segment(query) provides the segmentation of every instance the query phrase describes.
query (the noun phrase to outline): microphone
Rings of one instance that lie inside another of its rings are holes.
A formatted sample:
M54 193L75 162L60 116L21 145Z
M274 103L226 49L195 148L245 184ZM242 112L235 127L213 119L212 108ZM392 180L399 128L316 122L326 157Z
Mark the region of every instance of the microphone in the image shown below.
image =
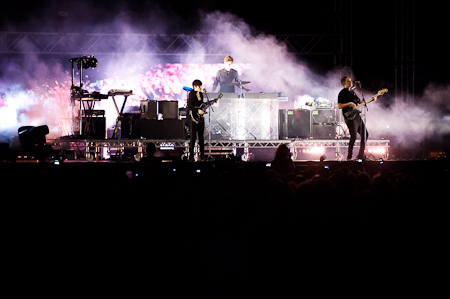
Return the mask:
M354 81L355 84L359 85L360 88L362 85L361 81Z
M203 91L205 94L208 101L209 101L209 97L208 93L204 87Z

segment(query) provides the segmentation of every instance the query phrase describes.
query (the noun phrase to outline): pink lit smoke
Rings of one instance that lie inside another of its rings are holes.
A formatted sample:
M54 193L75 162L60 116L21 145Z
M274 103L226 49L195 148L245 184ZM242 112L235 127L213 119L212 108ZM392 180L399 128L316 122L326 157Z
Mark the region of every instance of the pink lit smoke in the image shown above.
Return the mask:
M226 44L235 61L233 67L239 71L241 78L252 82L249 87L252 92L286 92L289 99L288 103L281 103L280 108L293 109L295 101L302 98L322 98L335 102L340 88L340 72L335 70L325 73L318 73L287 51L285 47L277 42L274 36L257 33L242 19L229 13L213 12L202 15L200 24L196 24L198 33L207 33L221 37L221 42ZM70 62L56 62L49 64L37 56L29 55L26 62L6 58L1 61L2 69L7 71L0 75L0 139L8 141L20 125L38 125L47 124L54 129L56 136L66 135L70 133ZM222 66L223 57L218 57L215 63L206 63L206 56L200 50L184 56L179 63L168 63L154 57L136 54L131 58L116 56L97 57L100 63L96 69L84 71L84 89L106 93L111 89L131 89L135 95L129 97L127 106L138 105L140 100L155 99L179 100L181 107L187 94L182 90L183 86L189 86L194 79L200 79L209 91L216 73ZM448 86L435 86L431 84L422 95L417 96L416 105L407 104L392 98L393 90L388 96L393 104L384 106L381 101L372 104L368 114L368 125L372 138L386 133L408 143L413 147L428 134L450 134L450 129L447 120L450 108L446 104L450 94ZM156 28L163 33L172 34L172 24L152 13L156 27L142 28L127 22L127 18L121 18L110 26L102 24L90 30L98 32L105 28L112 29L122 34L140 32ZM106 110L107 123L112 126L117 116L111 100L102 100L95 108ZM366 96L373 95L376 91L365 91ZM80 53L80 55L89 55L93 53Z

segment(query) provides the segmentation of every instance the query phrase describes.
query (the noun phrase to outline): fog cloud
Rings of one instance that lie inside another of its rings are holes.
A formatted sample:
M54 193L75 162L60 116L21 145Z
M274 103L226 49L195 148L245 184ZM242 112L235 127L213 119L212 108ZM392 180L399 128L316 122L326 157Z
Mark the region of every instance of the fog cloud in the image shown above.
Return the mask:
M245 63L251 65L240 79L252 82L247 86L253 92L286 92L289 99L288 103L280 103L280 108L293 109L295 100L306 96L313 98L324 98L336 103L341 86L339 70L330 69L329 73L320 73L309 67L307 63L289 52L274 36L259 32L243 19L233 14L220 12L198 12L198 18L186 17L176 14L170 14L162 8L146 3L140 12L131 13L130 7L122 4L119 8L107 7L102 15L98 15L98 8L85 1L78 5L73 4L62 7L55 5L46 11L42 18L30 17L27 24L16 24L3 20L4 28L10 30L34 27L32 31L101 32L124 34L146 33L169 34L183 33L177 30L201 34L210 34L216 37L211 43L216 43L215 47L226 51L225 55L232 55L236 63ZM43 57L36 54L27 54L22 57L2 58L0 67L2 71L0 78L0 130L4 137L6 131L11 130L16 132L19 125L54 123L57 118L68 117L69 105L70 64L65 59ZM377 102L370 104L367 121L371 137L377 137L386 134L394 137L413 146L428 136L435 134L441 135L450 134L449 123L447 119L450 111L450 84L438 85L431 82L422 95L416 96L415 104L402 102L393 98L394 90L387 95L391 104L384 106L382 97ZM164 57L134 54L130 56L118 54L99 59L99 66L95 71L89 70L86 74L106 78L119 84L114 88L128 88L130 78L138 78L140 72L150 65L164 63ZM206 50L200 46L186 49L186 53L179 61L183 63L212 61ZM377 90L365 91L366 97L372 96ZM218 57L216 63L223 61L223 57ZM93 53L80 53L80 55L89 55ZM17 102L17 96L23 100ZM13 93L16 98L10 99ZM30 47L24 43L23 47Z

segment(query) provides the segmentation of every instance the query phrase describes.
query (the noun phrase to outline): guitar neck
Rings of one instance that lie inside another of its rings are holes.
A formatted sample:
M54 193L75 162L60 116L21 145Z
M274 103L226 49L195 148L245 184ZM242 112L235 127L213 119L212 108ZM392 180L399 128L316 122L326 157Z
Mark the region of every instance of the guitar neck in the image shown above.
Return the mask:
M210 100L206 102L203 102L201 107L204 109L208 108L218 101L218 99L212 99L214 100Z
M368 100L365 100L365 101L361 103L356 106L356 109L359 109L364 106L364 105L373 101L376 100L377 96L378 98L378 94L377 94L373 96Z

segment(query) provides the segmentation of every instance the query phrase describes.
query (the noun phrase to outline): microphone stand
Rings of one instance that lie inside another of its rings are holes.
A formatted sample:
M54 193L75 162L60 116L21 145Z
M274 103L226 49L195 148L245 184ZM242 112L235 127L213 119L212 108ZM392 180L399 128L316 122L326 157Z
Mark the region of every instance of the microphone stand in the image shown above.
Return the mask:
M367 103L364 98L364 94L362 88L362 84L360 81L358 84L361 91L362 96L362 100L364 104L365 110L366 110L364 114L364 147L367 143L367 116L368 108ZM360 145L361 147L361 144Z
M238 86L240 90L240 92L238 96L239 98L243 98L244 97L243 94L243 87L242 82L241 80L237 81L239 82L239 85Z
M208 134L208 141L209 145L208 148L209 148L208 152L209 152L207 160L210 161L212 161L211 148L211 112L212 106L211 104L208 108L208 121L209 125ZM209 97L207 92L205 88L204 91L206 95L207 101L209 101Z

